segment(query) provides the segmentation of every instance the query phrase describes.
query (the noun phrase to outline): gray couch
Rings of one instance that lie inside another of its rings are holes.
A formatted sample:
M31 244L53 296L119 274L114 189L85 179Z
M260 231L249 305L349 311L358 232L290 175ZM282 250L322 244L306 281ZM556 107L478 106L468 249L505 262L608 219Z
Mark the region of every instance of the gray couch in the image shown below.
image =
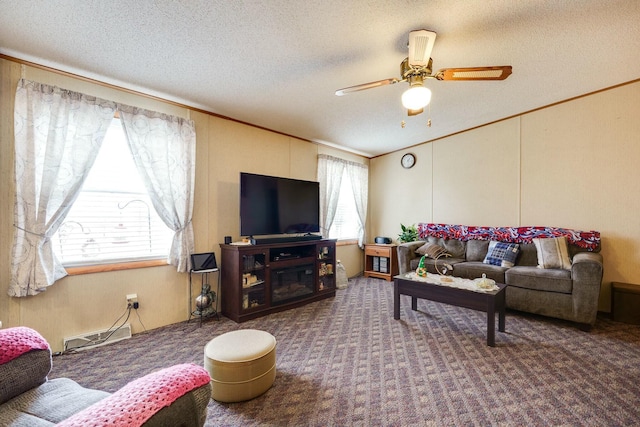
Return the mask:
M489 240L462 240L430 236L426 236L424 240L400 244L397 249L400 274L411 271L415 271L422 256L415 251L427 241L443 247L452 256L436 259L425 258L425 268L432 273L441 273L445 263L453 268L446 273L455 276L472 279L482 277L482 273L499 283L507 283L506 296L506 304L510 309L563 319L578 323L581 329L588 330L595 323L603 273L603 260L598 248L593 252L572 244L567 245L571 261L570 269L539 268L536 248L533 243L519 243L520 252L513 267L505 267L483 263L489 247Z
M60 425L79 426L83 425L172 426L204 426L211 394L210 377L203 367L190 364L176 365L150 374L132 382L112 394L103 391L88 389L67 378L47 379L52 366L51 349L38 333L28 328L20 327L0 330L0 426L25 426L34 427Z

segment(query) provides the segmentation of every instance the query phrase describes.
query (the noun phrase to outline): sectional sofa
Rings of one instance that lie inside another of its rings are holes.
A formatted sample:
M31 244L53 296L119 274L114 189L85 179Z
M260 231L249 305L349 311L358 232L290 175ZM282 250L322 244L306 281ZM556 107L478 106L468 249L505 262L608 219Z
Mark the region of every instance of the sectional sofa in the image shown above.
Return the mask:
M600 233L596 231L582 231L552 227L479 227L460 225L421 223L417 226L420 240L398 245L398 260L400 274L415 270L422 258L425 269L432 273L443 273L470 279L479 278L483 275L498 282L507 284L506 303L508 308L576 322L582 329L587 330L595 323L603 273L603 260L600 251Z

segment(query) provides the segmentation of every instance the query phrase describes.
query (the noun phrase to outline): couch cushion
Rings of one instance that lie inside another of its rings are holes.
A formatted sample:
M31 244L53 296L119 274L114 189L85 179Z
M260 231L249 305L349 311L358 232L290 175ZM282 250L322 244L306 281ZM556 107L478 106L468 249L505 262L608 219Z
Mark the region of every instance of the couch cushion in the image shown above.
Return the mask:
M509 269L506 267L492 265L481 262L464 262L462 263L453 264L454 269L453 271L453 275L459 277L473 279L482 277L482 274L485 274L487 278L494 280L498 283L505 283L505 272Z
M32 350L4 364L0 365L0 404L5 402L23 393L44 383L51 369L52 364L50 349L44 350Z
M508 243L496 241L490 241L487 254L483 262L487 264L505 267L510 267L514 266L519 252L519 244L513 243Z
M96 390L87 389L67 378L58 378L47 382L12 399L0 406L0 425L50 426L58 423L109 395L109 393Z
M537 254L538 268L549 268L553 269L558 268L567 270L571 269L571 262L569 258L567 241L566 237L553 238L534 238L533 242L536 248Z
M477 262L481 262L485 259L488 249L489 244L489 240L470 240L467 242L466 257L467 261Z
M430 258L436 259L442 257L450 257L449 253L441 246L437 244L429 242L427 242L419 248L414 251L420 255L425 255Z
M532 243L520 243L520 251L516 261L516 266L537 266L537 253L535 245Z
M516 266L507 270L505 274L506 282L509 286L513 286L528 289L543 291L555 292L568 294L572 294L572 285L571 272L563 269L541 269L537 267L525 266Z

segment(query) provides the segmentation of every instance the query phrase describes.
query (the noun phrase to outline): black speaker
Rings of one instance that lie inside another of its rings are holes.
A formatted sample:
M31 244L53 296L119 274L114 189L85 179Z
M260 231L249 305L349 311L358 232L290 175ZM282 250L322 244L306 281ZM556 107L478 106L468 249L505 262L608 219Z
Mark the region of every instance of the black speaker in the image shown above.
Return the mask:
M383 237L379 236L377 237L375 237L375 243L378 244L389 244L391 243L391 239L387 237Z
M231 244L232 242L232 237L230 236L225 236L224 239L224 243L227 244Z

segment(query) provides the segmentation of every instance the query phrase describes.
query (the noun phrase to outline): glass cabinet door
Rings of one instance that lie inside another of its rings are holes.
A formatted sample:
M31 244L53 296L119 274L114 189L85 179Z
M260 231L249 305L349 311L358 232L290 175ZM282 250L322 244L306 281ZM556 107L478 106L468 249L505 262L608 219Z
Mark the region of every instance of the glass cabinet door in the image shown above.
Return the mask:
M323 245L318 245L317 257L318 279L318 291L331 290L335 288L335 277L334 273L335 269L335 246Z
M265 268L266 255L263 251L258 253L251 253L243 254L241 258L242 278L241 282L242 286L242 292L241 311L251 310L257 308L266 306L266 289L265 276L266 266Z

